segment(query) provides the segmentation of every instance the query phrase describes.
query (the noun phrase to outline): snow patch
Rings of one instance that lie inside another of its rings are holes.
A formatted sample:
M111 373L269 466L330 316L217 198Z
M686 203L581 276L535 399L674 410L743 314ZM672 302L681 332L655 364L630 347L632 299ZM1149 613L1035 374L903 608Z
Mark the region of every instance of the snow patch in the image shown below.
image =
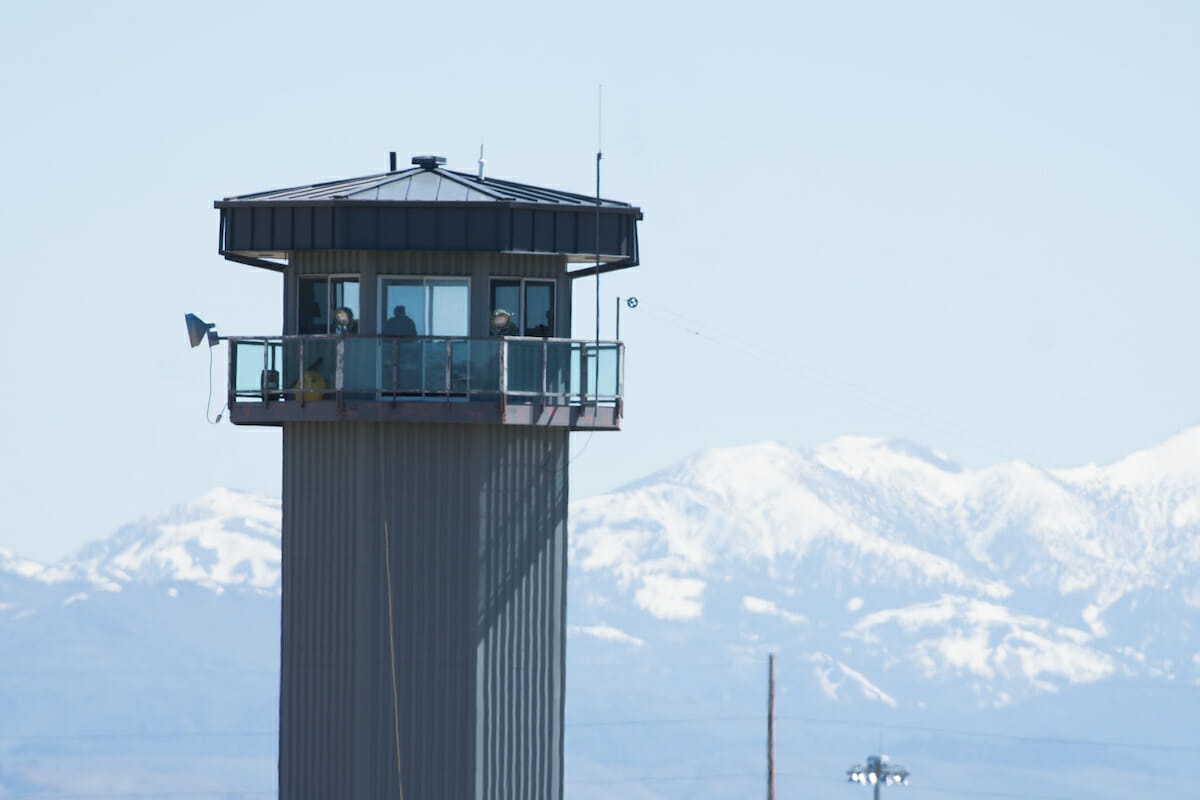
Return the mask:
M592 626L569 626L567 631L571 634L585 635L604 640L628 644L634 647L640 647L645 644L644 640L613 627L606 625L594 625Z
M863 675L839 660L824 653L810 653L802 659L813 663L813 673L823 694L831 700L838 700L841 686L848 681L858 688L864 697L881 702L891 707L897 707L896 700L873 683ZM841 679L834 679L835 670L840 673Z
M910 650L912 660L929 677L942 674L970 674L987 679L1020 677L1046 691L1056 688L1045 678L1055 678L1072 683L1093 682L1111 674L1116 669L1111 657L1083 645L1093 638L1087 632L1055 625L1044 619L1011 613L1007 608L979 600L944 594L938 601L871 613L859 620L845 635L871 645L881 645L888 628L898 628L907 635L919 637ZM935 629L935 635L927 637L928 629Z
M670 620L687 620L699 618L703 607L699 598L706 585L704 581L692 578L680 578L662 574L652 574L642 577L642 586L637 591L634 598L637 605L659 619Z
M806 623L807 619L804 615L793 613L779 608L774 601L746 595L743 599L743 606L748 612L778 617L794 624Z

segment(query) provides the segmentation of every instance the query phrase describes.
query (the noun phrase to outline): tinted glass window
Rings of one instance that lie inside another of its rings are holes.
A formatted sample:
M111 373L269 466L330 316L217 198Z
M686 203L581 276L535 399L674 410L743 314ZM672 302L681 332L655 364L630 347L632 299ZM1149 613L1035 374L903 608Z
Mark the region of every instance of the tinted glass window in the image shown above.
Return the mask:
M429 311L429 327L430 335L439 336L467 336L469 332L469 291L467 282L460 280L428 280L427 285L427 304Z
M334 311L330 320L330 333L357 333L359 316L359 287L357 279L348 279L336 278L330 280L330 295Z
M492 324L488 325L492 335L519 335L520 331L519 327L521 316L521 280L496 280L491 283L491 298L489 319L494 319L497 312L503 311L509 315L510 320L507 325L499 328Z
M529 336L548 337L552 336L554 328L553 317L553 290L554 286L553 282L527 281L525 285L524 324L524 335Z
M323 334L328 332L328 279L324 277L317 278L305 277L300 279L299 286L298 319L298 333L303 334Z
M409 336L424 335L425 329L425 295L422 279L389 279L384 282L382 297L384 319L381 325L381 333L386 336Z

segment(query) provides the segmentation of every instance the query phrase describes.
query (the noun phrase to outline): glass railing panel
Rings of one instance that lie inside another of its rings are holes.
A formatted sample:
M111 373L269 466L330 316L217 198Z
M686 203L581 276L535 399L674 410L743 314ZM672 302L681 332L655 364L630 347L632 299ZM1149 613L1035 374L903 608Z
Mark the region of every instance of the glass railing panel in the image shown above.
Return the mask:
M451 351L451 362L450 391L455 394L465 394L469 392L472 384L472 369L473 365L471 355L472 342L464 339L450 341Z
M583 350L579 342L568 342L569 380L568 386L569 396L568 401L577 400L583 389Z
M473 340L467 342L469 350L469 391L472 395L493 396L499 392L499 366L501 341L497 339Z
M508 380L507 391L511 394L542 395L543 341L508 341L507 376Z
M423 348L422 359L423 376L422 380L423 392L443 394L447 391L447 339L427 339L422 341Z
M234 389L236 395L243 396L261 392L265 366L265 354L268 350L262 341L238 341L233 344L236 351L234 357Z
M343 390L360 394L373 394L379 388L381 367L377 356L379 348L379 340L368 338L345 337L341 340L343 348Z
M588 400L594 400L597 393L597 375L598 363L596 346L590 343L581 345L582 353L582 368L584 372L582 379L585 394Z
M382 349L384 391L402 394L415 394L423 391L423 345L422 340L407 338L402 339L383 340Z
M571 342L553 341L546 341L546 394L545 403L552 405L566 405L569 401L568 394L571 390L572 370L572 356L573 346Z
M281 386L288 398L298 397L303 390L305 400L319 400L331 395L335 385L335 374L337 362L336 340L331 338L318 338L307 337L282 340L282 365Z
M595 391L601 398L614 399L618 393L618 346L614 344L601 343L597 349Z

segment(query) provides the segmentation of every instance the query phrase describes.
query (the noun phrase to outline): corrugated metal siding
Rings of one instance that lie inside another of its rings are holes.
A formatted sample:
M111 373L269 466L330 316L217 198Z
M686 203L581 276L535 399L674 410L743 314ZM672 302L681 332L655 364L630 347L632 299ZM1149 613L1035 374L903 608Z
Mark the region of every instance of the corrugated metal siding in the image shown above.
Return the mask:
M357 274L361 272L362 266L369 254L365 251L357 250L323 250L319 251L296 252L290 256L289 265L294 268L297 274L307 275L334 274Z
M284 426L283 640L281 690L280 797L286 800L397 797L383 523L389 527L404 793L408 798L560 799L562 791L566 549L567 439L566 431L430 424L295 423Z

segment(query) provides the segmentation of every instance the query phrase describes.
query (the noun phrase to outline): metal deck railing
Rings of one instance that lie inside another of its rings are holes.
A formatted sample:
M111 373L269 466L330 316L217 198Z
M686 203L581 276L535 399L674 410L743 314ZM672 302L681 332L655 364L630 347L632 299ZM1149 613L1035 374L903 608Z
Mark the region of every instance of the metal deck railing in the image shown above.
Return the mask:
M548 406L609 406L619 415L623 392L624 345L617 341L512 337L389 337L312 335L305 336L229 337L229 404L300 403L334 400L405 402L432 400L467 402L532 403Z

